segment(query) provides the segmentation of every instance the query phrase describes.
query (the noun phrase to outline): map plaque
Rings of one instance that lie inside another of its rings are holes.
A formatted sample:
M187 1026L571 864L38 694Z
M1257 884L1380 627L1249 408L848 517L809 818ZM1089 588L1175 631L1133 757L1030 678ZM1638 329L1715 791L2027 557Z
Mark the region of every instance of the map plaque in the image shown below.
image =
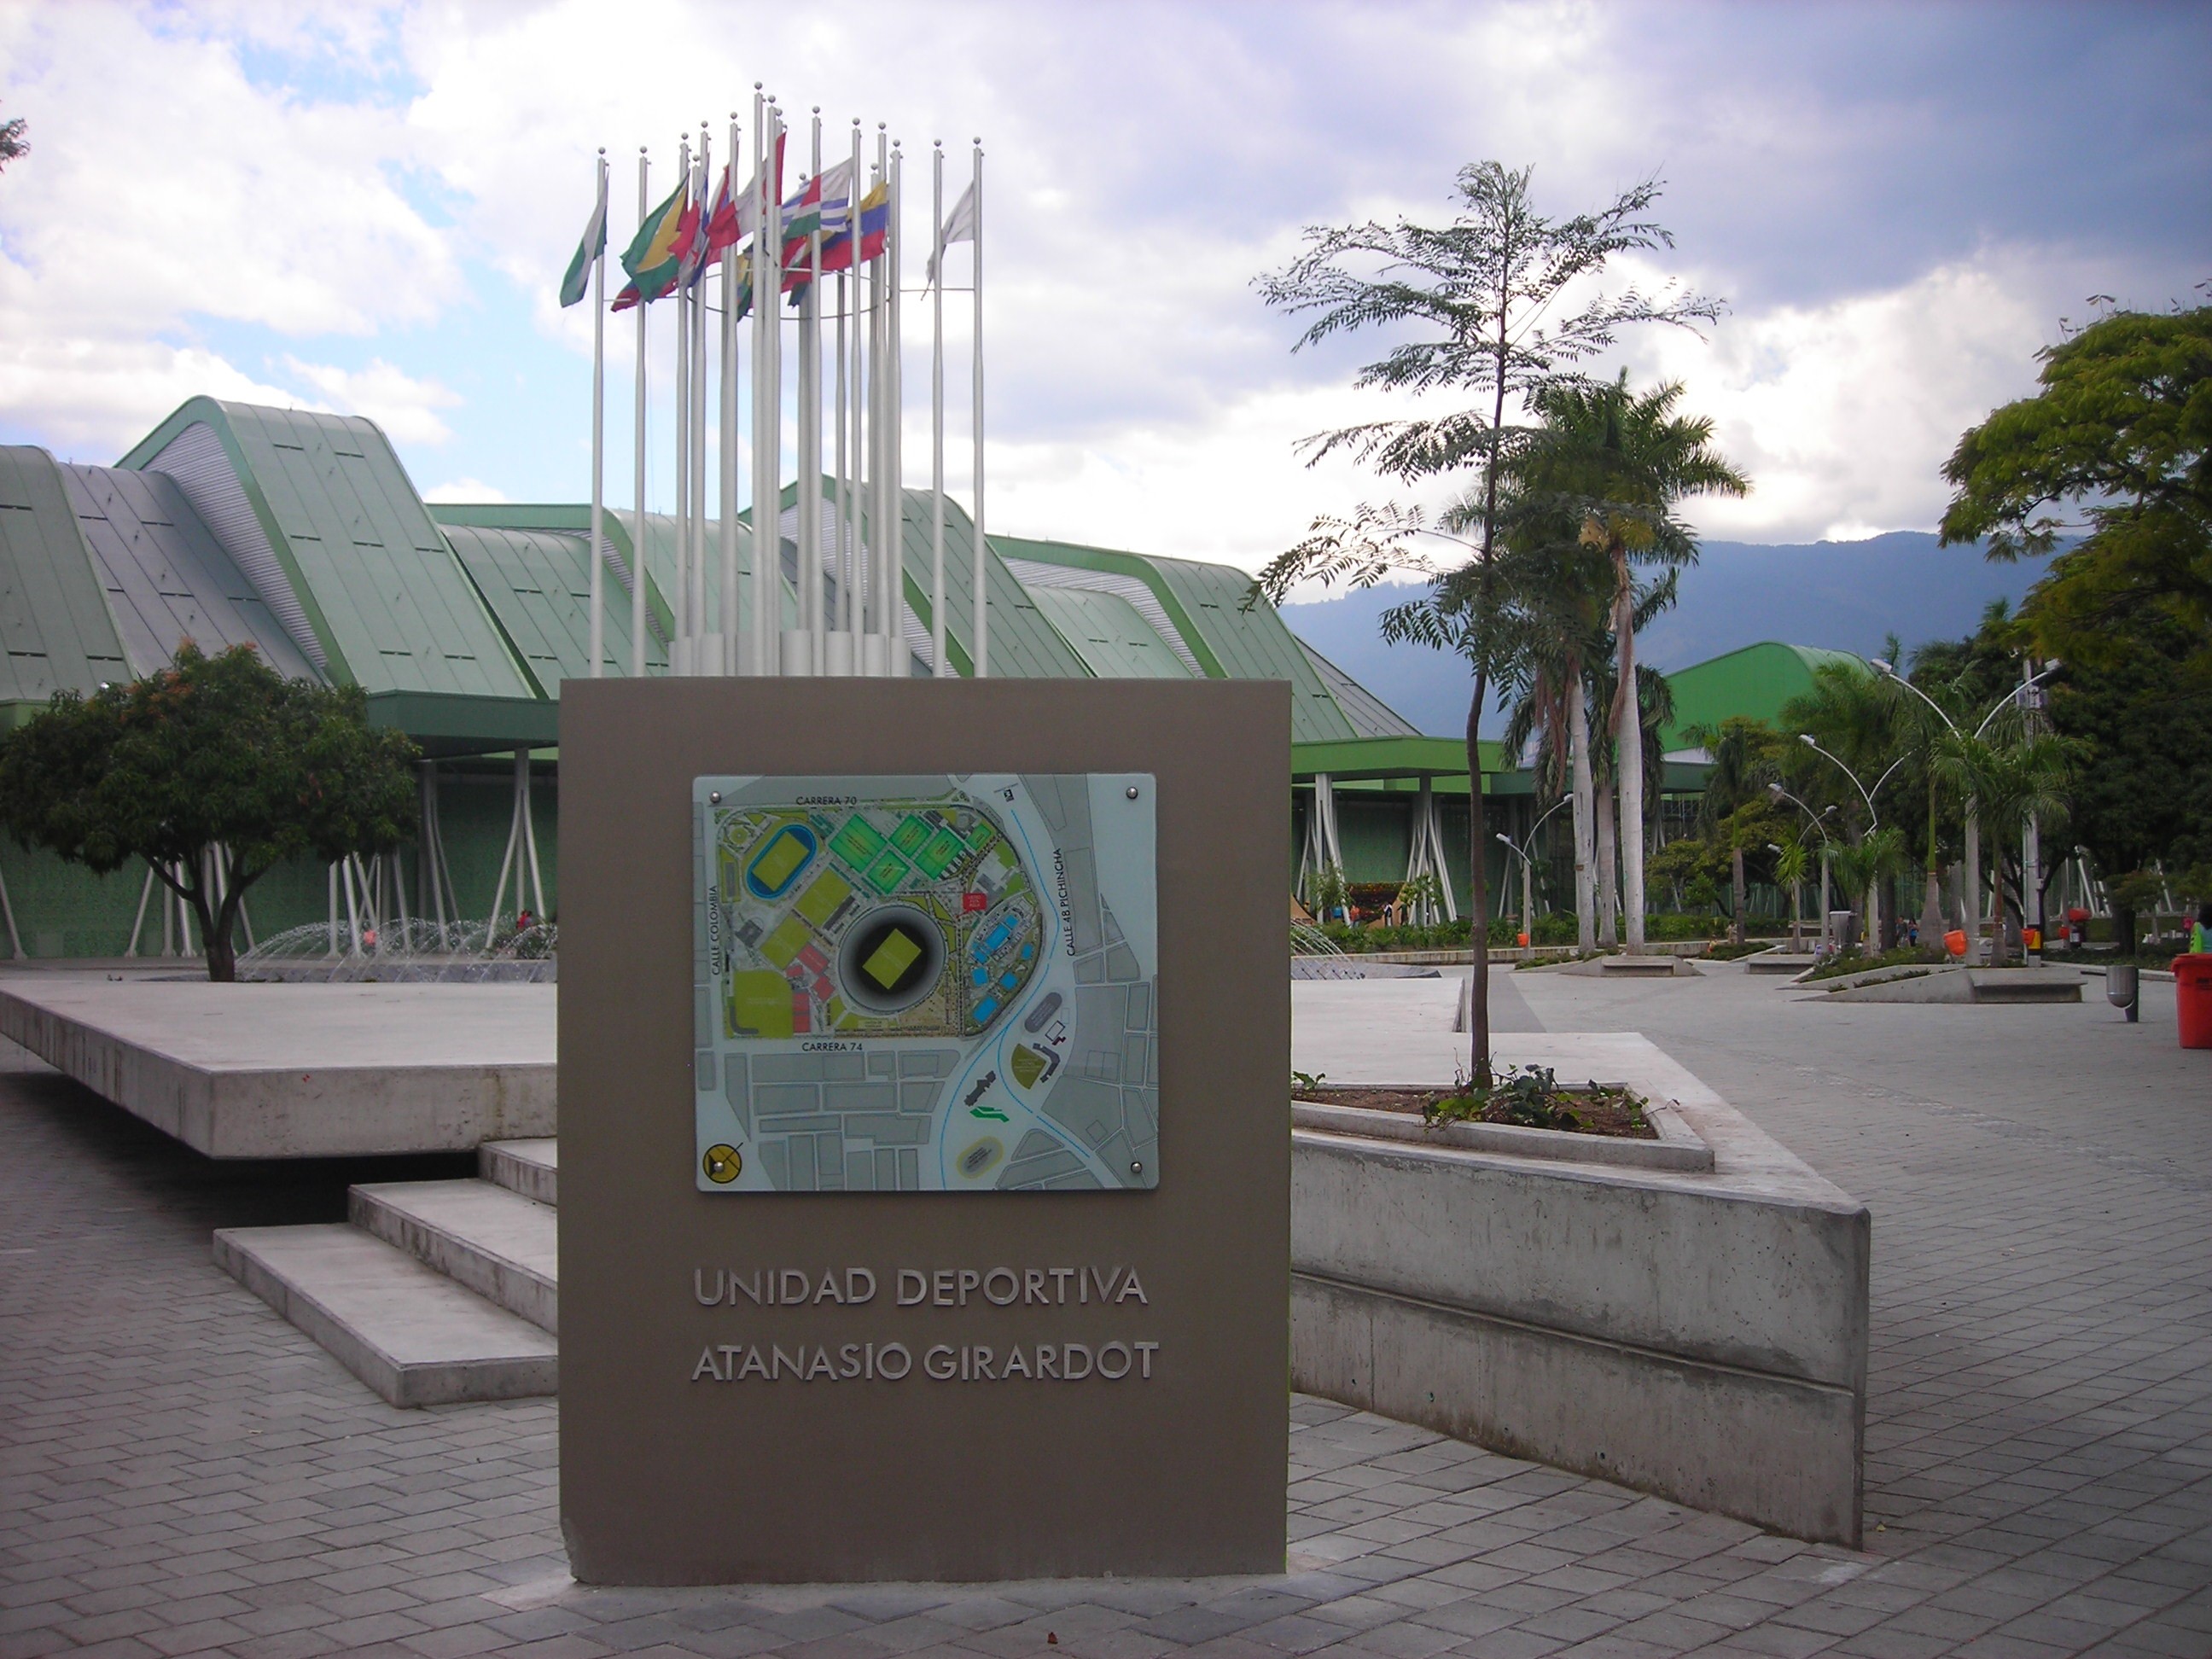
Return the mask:
M562 1530L577 1579L605 1585L967 1580L1278 1573L1285 1568L1289 1285L1289 685L1273 682L683 678L565 682L560 731L560 1478Z
M1154 793L1152 774L701 777L692 786L698 838L693 948L697 1011L696 1182L702 1192L1049 1192L1155 1188L1159 1179Z

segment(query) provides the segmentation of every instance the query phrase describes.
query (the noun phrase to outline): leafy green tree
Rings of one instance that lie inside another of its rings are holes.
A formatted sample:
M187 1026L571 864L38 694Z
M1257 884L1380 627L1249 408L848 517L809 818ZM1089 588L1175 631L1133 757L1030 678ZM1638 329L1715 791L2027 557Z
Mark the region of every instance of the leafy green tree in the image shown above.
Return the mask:
M2117 623L2129 647L2106 666L2069 662L2054 681L2048 705L2057 732L2077 743L2080 759L2069 790L2072 839L2092 856L2114 905L2115 938L2133 939L2136 918L2115 877L2156 865L2172 873L2212 860L2212 686L2190 672L2189 660L2202 642L2165 608L2146 605L2122 613Z
M210 980L235 978L234 922L247 889L283 859L308 854L323 862L383 852L414 836L417 807L412 764L418 752L403 734L368 726L363 692L284 679L243 645L210 657L186 641L168 669L84 696L66 690L0 744L0 823L18 838L106 875L137 858L192 908L204 939Z
M1704 495L1744 495L1750 483L1711 444L1712 421L1675 413L1683 386L1668 382L1641 394L1631 392L1624 369L1614 381L1558 383L1543 389L1535 399L1543 423L1505 462L1522 497L1572 514L1580 523L1581 540L1607 555L1613 572L1612 619L1617 669L1622 687L1613 713L1620 811L1627 947L1636 952L1644 945L1644 769L1640 708L1624 688L1635 683L1635 594L1631 562L1678 566L1695 561L1696 539L1673 510L1684 499Z
M2125 653L2125 630L2114 625L2121 615L2148 603L2196 631L2191 672L2212 676L2212 306L2165 314L2119 311L2041 353L2040 392L1999 409L1961 438L1943 473L1956 491L1940 526L1946 544L1987 538L1987 556L2002 561L2054 553L2064 538L2086 529L2087 536L2057 556L2021 612L2041 654L2107 665Z
M30 147L26 137L27 122L24 118L16 117L0 122L0 171L3 171L7 164L28 154Z
M1413 393L1467 394L1473 404L1442 415L1363 423L1308 440L1310 460L1343 450L1401 483L1471 472L1484 504L1472 536L1452 538L1467 556L1451 569L1408 552L1433 531L1419 508L1362 507L1351 520L1328 515L1261 574L1257 587L1276 599L1308 578L1368 585L1408 568L1431 581L1429 599L1385 620L1385 638L1436 644L1466 655L1474 678L1465 737L1470 778L1470 911L1474 937L1485 937L1489 916L1479 720L1499 665L1495 567L1504 465L1528 431L1508 410L1577 378L1577 366L1613 345L1623 327L1644 322L1689 326L1718 315L1718 303L1686 294L1595 293L1576 310L1562 303L1570 289L1593 284L1616 254L1671 246L1671 237L1648 213L1661 188L1655 178L1636 185L1600 211L1555 220L1538 212L1529 195L1530 172L1486 162L1462 168L1455 181L1457 213L1441 227L1405 221L1308 230L1304 249L1286 268L1257 281L1267 305L1310 320L1297 349L1372 327L1407 336L1358 374L1356 386ZM1487 957L1476 951L1471 994L1471 1072L1479 1088L1491 1082Z

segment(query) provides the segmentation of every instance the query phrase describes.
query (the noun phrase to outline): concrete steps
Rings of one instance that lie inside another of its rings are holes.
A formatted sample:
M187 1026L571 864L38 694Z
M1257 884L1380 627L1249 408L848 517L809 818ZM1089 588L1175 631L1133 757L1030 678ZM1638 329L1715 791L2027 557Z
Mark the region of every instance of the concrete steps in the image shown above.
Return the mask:
M483 1180L356 1185L348 1194L351 1224L408 1254L434 1271L551 1334L557 1334L557 1242L555 1209Z
M557 1143L550 1139L487 1143L479 1149L480 1179L358 1185L349 1193L349 1224L227 1230L215 1236L214 1260L393 1405L416 1406L554 1395L557 1390Z
M557 1343L546 1331L476 1295L405 1254L349 1225L332 1224L228 1230L214 1235L215 1261L337 1359L392 1405L410 1407L551 1395L557 1391Z

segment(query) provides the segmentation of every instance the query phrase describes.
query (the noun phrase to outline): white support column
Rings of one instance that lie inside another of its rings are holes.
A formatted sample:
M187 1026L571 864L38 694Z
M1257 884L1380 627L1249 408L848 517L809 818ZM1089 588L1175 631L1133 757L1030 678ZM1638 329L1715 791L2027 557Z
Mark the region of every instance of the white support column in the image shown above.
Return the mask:
M15 959L21 960L24 955L11 902L6 884L4 871L0 871L0 917L4 919L11 954ZM134 927L133 942L136 936Z

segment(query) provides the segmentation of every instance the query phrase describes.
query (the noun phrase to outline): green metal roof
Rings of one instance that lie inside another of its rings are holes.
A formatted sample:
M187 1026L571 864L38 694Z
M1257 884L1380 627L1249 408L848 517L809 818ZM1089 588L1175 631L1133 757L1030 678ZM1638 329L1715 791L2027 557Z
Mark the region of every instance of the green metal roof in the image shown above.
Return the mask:
M1695 726L1716 726L1730 716L1742 716L1770 723L1776 722L1785 702L1812 690L1814 668L1835 665L1869 672L1863 659L1849 653L1765 641L1694 665L1667 676L1674 700L1674 719L1662 734L1662 745L1668 753L1695 746L1686 732Z
M1097 678L1193 678L1192 672L1128 601L1116 595L1068 588L1033 586L1028 591L1038 608Z
M1087 678L1091 672L1003 562L1003 554L1028 544L993 535L987 567L991 670L994 675L1018 678ZM948 497L945 502L945 575L948 651L957 672L972 673L973 524L960 505ZM930 626L932 497L927 491L902 491L902 555L907 603L924 628Z
M366 419L259 407L197 398L186 403L124 458L121 466L159 471L170 447L201 427L220 442L251 511L325 656L331 677L371 691L403 690L497 696L529 696L534 689L507 640L432 519L379 428Z
M1334 782L1410 779L1429 775L1443 788L1447 780L1456 779L1463 793L1467 775L1467 750L1460 738L1412 735L1292 742L1292 775L1295 781L1308 781L1319 774L1328 774ZM1493 793L1496 775L1507 769L1504 745L1486 738L1480 745L1482 766Z
M58 690L92 691L101 683L131 678L125 652L58 464L44 450L26 447L0 447L0 640L7 653L0 665L0 700L44 702Z

